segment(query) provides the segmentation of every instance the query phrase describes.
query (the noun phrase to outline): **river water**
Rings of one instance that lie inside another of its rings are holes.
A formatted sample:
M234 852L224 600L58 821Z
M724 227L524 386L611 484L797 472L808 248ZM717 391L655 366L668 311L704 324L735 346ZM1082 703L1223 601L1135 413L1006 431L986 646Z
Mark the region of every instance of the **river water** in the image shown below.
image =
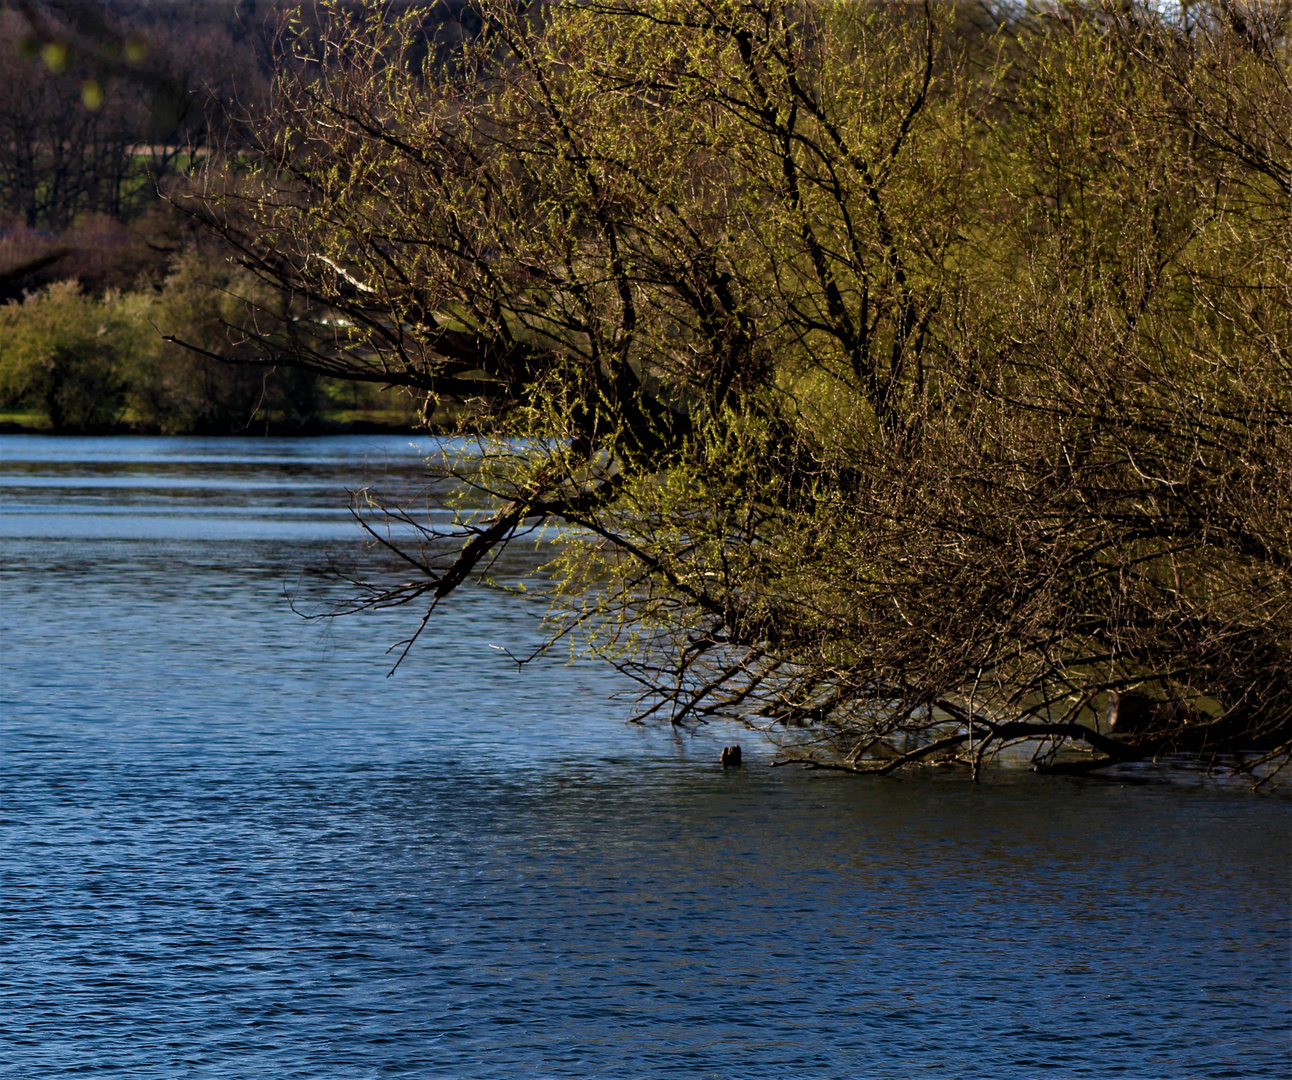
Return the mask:
M1100 1077L1286 1077L1289 1066L1291 802L1200 777L1097 780L1006 774L976 788L957 775L867 779L767 767L768 754L745 734L746 767L723 771L715 759L730 730L690 737L626 724L614 677L598 666L545 661L519 673L506 656L536 640L531 615L485 587L466 591L446 607L392 678L387 650L419 617L411 608L329 622L303 620L292 610L321 611L336 588L306 572L331 558L369 567L344 491L369 481L411 489L430 444L364 437L297 440L85 439L3 436L0 445L0 1077L195 1077Z

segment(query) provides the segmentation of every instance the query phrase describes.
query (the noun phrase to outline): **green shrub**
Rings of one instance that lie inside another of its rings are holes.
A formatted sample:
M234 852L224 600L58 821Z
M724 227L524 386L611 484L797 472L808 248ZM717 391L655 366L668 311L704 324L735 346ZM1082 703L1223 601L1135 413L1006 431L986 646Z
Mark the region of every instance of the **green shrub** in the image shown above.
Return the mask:
M110 293L100 300L83 295L77 282L61 282L0 309L0 406L44 409L54 431L94 432L109 429L117 424L126 408L128 385L125 371L141 348L140 329L118 293Z
M369 420L396 425L415 423L415 404L407 395L384 393L379 384L344 383L296 369L255 363L266 348L252 334L260 302L255 282L235 266L192 250L180 255L161 288L90 295L75 281L59 282L0 308L0 409L45 415L53 431L86 433L125 430L168 435L311 430L327 424ZM210 355L216 353L246 360L245 365L227 363Z

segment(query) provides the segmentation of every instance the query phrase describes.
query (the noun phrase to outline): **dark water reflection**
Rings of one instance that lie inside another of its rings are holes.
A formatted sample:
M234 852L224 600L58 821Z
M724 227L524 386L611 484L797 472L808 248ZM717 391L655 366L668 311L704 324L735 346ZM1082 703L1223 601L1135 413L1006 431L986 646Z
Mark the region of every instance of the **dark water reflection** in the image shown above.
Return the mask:
M691 741L623 725L602 668L548 663L518 675L499 650L533 641L530 618L484 589L462 597L392 680L385 648L407 629L408 612L354 618L328 630L292 616L283 597L306 565L336 554L360 559L341 489L377 469L411 486L419 458L399 441L57 440L0 438L3 670L0 747L0 1075L142 1077L612 1076L759 1077L1251 1077L1287 1075L1289 1020L1289 803L1221 788L1011 778L976 790L954 777L863 783L845 777L767 769L763 752L739 772L714 765L724 731Z

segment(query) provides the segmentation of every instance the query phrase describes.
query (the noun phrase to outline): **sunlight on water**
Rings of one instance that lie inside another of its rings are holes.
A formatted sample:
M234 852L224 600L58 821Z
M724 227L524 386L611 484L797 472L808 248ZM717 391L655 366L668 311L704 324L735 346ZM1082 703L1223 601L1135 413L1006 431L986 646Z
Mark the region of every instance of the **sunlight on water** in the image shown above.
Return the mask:
M872 780L768 768L766 750L745 734L746 767L723 771L716 760L730 729L690 738L626 724L613 671L556 658L520 672L506 658L537 641L532 614L485 588L456 597L393 678L387 648L408 633L414 610L305 622L291 610L326 611L339 588L307 572L332 557L367 565L345 491L372 481L413 494L430 442L359 437L295 440L0 438L0 969L0 1077L614 1077L1285 1077L1289 1039L1289 802L1192 780L1176 786L1010 775L976 789L957 776Z

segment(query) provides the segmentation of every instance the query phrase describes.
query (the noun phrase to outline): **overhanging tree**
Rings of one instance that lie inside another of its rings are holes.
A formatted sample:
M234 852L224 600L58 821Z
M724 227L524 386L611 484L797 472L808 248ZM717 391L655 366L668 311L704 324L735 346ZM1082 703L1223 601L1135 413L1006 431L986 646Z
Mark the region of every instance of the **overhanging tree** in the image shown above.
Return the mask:
M1292 553L1292 406L1287 353L1292 308L1288 8L1193 7L1171 20L1146 5L1040 8L998 19L959 7L592 0L552 5L481 4L478 34L437 50L416 13L347 6L284 31L291 50L258 146L211 177L198 209L285 302L253 311L240 359L413 388L434 415L486 433L480 458L448 466L490 503L445 531L407 514L423 542L397 548L415 576L370 592L364 603L439 603L521 534L551 522L567 530L543 581L557 636L571 630L641 682L642 713L691 724L719 714L792 730L806 761L864 773L949 754L976 767L1008 744L1027 740L1042 767L1086 768L1167 751L1247 750L1286 761L1292 718L1289 558ZM1060 746L1093 750L1084 760L1055 761Z

